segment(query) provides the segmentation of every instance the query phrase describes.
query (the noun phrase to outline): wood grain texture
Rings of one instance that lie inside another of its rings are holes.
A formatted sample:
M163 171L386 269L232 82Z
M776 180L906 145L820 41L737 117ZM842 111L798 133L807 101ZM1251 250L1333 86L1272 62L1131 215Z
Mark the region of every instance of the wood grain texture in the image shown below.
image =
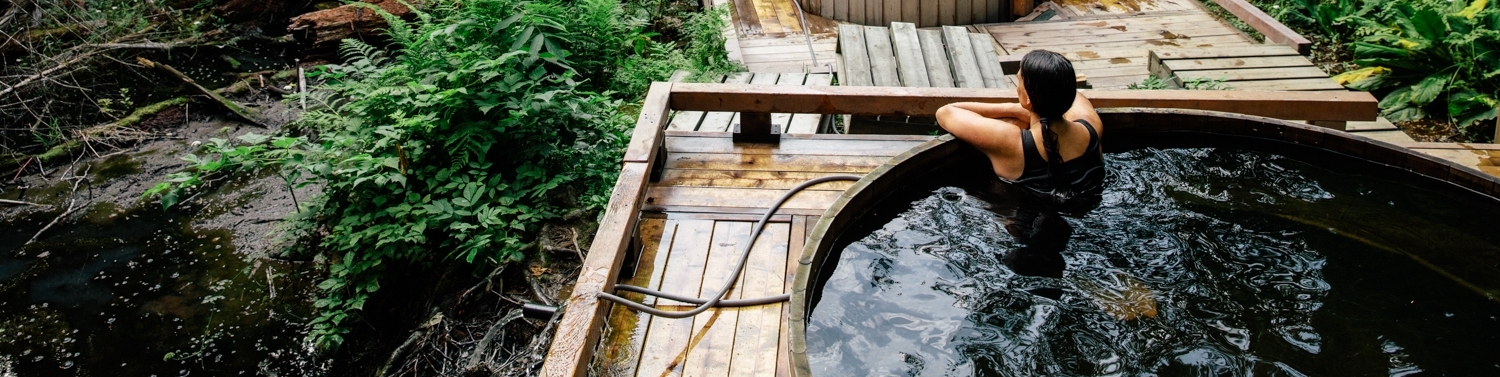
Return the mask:
M984 88L984 82L979 69L972 43L970 42L967 30L961 27L943 26L942 32L952 68L955 84L958 88Z
M820 114L795 114L792 118L791 123L785 131L789 134L814 134L818 132L818 128L822 122L824 115ZM809 86L828 86L832 85L833 75L825 73L807 75L804 85Z
M944 45L942 32L938 30L918 30L917 35L927 70L930 87L947 88L954 88L954 81L946 49Z
M803 73L781 73L775 83L775 85L782 86L801 86L805 82L807 74ZM778 126L779 132L784 132L790 128L792 114L788 113L772 113L772 124Z
M917 34L915 24L902 22L893 23L890 30L892 37L892 42L900 76L901 86L916 87L928 87L932 86L929 80L927 66L924 61L923 52Z
M865 30L863 26L842 24L839 27L839 43L844 64L842 68L846 73L848 77L839 77L842 86L873 86L874 82L871 73L871 63L865 40Z
M769 376L775 374L776 360L779 348L780 326L784 303L741 308L733 342L733 353L729 376ZM785 287L784 277L786 268L791 224L768 224L752 248L749 263L742 276L740 298L744 299L771 296L784 293Z
M647 330L652 316L636 312L624 306L612 305L606 333L601 338L602 345L592 360L591 372L610 375L622 375L633 372L637 366ZM662 271L655 266L663 266L669 253L670 241L676 227L676 222L660 218L642 218L638 226L638 233L643 242L642 252L636 267L636 274L628 279L622 279L621 283L655 289L659 287ZM636 293L620 292L622 297L651 305L655 298Z
M1168 69L1175 71L1205 70L1214 69L1240 69L1286 67L1309 66L1314 66L1312 62L1306 58L1299 55L1292 56L1252 57L1208 59L1175 59L1165 60L1164 63Z
M566 308L544 362L540 374L546 376L582 376L591 359L610 306L595 297L598 292L611 291L633 234L650 170L650 164L643 162L626 162L623 167L613 190L607 207L571 295L565 303Z
M915 21L919 27L926 28L939 26L938 21L938 8L941 1L937 0L928 0L924 1L920 1L919 12L919 20Z
M972 10L972 0L957 0L955 3L955 21L952 25L968 25L973 23L972 18L973 15Z
M664 278L660 287L665 292L694 296L698 293L713 232L714 220L679 220L675 235L671 243L671 253L674 257L668 259L664 268ZM679 319L653 318L644 341L639 365L635 371L635 376L681 375L683 364L680 356L691 340L693 319L689 318ZM687 306L680 302L660 298L656 304L663 309L673 309L661 305L675 305L675 309L686 310Z
M674 155L680 153L737 154L823 155L828 156L894 156L926 141L919 139L894 140L886 139L863 140L859 139L826 139L822 137L831 135L819 135L815 138L786 138L779 144L734 143L727 137L680 137L668 135L664 142L668 153Z
M986 88L1014 88L1004 78L1004 74L1001 69L997 54L994 48L994 44L989 34L981 33L969 33L970 39L974 51L977 65L981 74L982 79Z
M682 187L653 187L647 194L652 205L665 206L757 208L762 212L783 194L785 190L724 188ZM822 211L826 209L842 193L835 191L808 190L799 192L785 202L781 208ZM674 283L669 280L663 286L670 286Z
M623 162L647 162L653 160L660 142L659 138L667 123L670 112L667 106L673 83L667 82L656 82L651 85L640 112L636 126L623 158Z
M743 170L750 171L780 171L857 173L869 170L885 161L887 157L855 156L789 155L739 155L688 153L675 154L667 161L666 168L671 169Z
M663 178L656 184L660 187L715 187L756 188L786 190L814 178L841 173L810 172L770 171L680 169L679 169L666 169L663 173ZM816 185L806 190L842 191L852 186L852 182L839 181Z
M740 309L735 308L709 309L693 317L694 340L686 351L683 376L719 377L728 375L734 345ZM736 221L715 221L713 238L707 251L707 263L698 292L691 296L705 298L720 294L737 264L742 249L749 241L752 223ZM742 285L737 284L729 290L722 292L727 299L741 299Z
M1176 77L1183 80L1194 79L1212 79L1234 81L1291 79L1314 78L1328 78L1327 74L1315 66L1305 66L1303 67L1286 67L1238 69L1194 70L1172 72Z
M901 86L896 61L891 43L891 37L889 29L885 27L864 26L864 35L871 66L871 73L874 86Z
M957 22L955 16L957 4L957 0L935 0L938 4L938 15L937 24L931 27L935 27L945 25L953 25Z

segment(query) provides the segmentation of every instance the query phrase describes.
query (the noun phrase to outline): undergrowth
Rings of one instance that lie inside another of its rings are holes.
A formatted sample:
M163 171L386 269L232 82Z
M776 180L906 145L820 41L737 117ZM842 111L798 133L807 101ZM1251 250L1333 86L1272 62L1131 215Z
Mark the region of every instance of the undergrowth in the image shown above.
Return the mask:
M270 165L279 167L289 186L321 184L324 195L301 203L289 226L293 236L306 242L295 252L312 253L328 267L309 338L322 350L338 348L367 299L383 285L383 271L396 262L419 265L454 263L494 265L522 260L537 249L536 236L543 225L572 213L596 213L606 202L634 116L629 104L641 98L650 82L664 80L676 69L715 73L735 68L724 59L721 10L693 15L685 24L686 40L663 40L647 27L649 16L611 0L467 0L431 5L409 23L371 6L388 21L393 53L354 40L343 41L344 64L323 66L309 74L324 83L306 99L314 106L280 135L242 135L236 140L211 140L200 155L185 156L194 167L175 174L146 193L168 205L214 176Z

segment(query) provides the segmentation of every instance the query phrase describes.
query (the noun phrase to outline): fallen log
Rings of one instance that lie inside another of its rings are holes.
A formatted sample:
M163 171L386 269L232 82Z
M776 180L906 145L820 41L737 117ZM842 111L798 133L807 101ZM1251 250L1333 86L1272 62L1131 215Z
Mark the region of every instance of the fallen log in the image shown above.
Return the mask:
M148 68L154 68L170 74L208 97L218 103L223 107L243 120L261 127L271 128L260 120L260 114L251 109L242 106L234 102L229 100L221 95L198 84L192 79L169 65L158 63L142 57L137 57L137 62L142 65Z

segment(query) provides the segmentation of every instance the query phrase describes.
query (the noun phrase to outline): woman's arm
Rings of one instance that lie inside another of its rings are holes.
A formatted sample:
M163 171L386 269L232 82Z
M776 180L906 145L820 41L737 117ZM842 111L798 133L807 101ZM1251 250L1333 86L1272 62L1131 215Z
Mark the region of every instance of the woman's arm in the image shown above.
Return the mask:
M1065 117L1069 120L1073 120L1082 119L1088 121L1101 136L1103 133L1102 121L1097 113L1090 100L1084 96L1080 91L1076 96L1072 107L1065 113Z
M943 106L937 111L936 116L939 125L955 137L971 144L988 153L999 152L1011 143L1005 141L1018 139L1022 126L1029 124L1009 116L1012 110L997 106L981 106L985 114L968 109L975 105L1005 105L1003 104L984 104L972 103L955 103ZM999 115L1009 118L1003 120L990 117L984 115ZM1022 115L1029 119L1029 113ZM1026 111L1018 105L1014 107Z
M1014 118L1022 121L1023 129L1029 128L1031 117L1031 112L1020 105L1016 103L994 103L972 102L956 102L945 106L969 111L982 117L994 119Z

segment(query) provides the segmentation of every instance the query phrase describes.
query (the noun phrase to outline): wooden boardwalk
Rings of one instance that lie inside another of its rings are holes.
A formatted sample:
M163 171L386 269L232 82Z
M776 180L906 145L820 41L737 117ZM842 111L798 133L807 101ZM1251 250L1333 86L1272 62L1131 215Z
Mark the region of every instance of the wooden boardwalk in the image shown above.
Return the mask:
M624 263L636 265L633 276L622 276L621 282L693 297L709 296L723 285L750 234L756 218L785 190L810 178L836 174L864 174L899 153L931 138L923 136L867 136L811 135L785 139L779 146L764 144L733 144L725 133L667 131L664 142L669 155L661 181L649 184L637 233L643 244L638 257ZM753 307L713 309L691 318L673 319L650 317L616 306L609 314L608 325L590 369L592 376L760 376L787 375L785 303ZM789 293L796 262L809 227L852 182L828 182L813 187L793 197L766 228L752 249L749 264L727 298L753 298ZM646 298L643 302L664 308L686 310L692 307L671 300ZM641 294L628 294L624 297L641 301Z
M731 22L735 35L730 37L731 56L739 59L750 72L781 73L830 72L835 60L836 22L811 13L806 14L807 28L803 28L797 9L791 0L732 0L734 5ZM809 36L812 46L809 50Z

